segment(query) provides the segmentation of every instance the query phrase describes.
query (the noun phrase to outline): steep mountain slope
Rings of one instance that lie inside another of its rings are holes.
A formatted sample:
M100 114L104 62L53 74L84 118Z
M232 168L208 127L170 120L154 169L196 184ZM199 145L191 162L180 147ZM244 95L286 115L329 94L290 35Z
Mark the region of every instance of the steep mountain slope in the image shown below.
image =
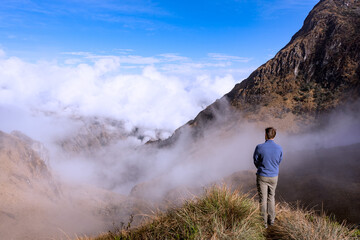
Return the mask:
M47 202L58 201L62 193L59 184L55 181L51 172L43 160L40 156L41 151L34 151L41 149L41 144L18 132L11 134L7 134L0 131L0 170L1 168L0 183L1 190L0 199L0 219L1 223L0 230L2 237L7 239L16 238L16 233L21 233L26 227L22 228L19 226L24 225L23 220L29 216L33 216L37 215L33 207L46 201Z
M313 9L305 20L302 28L294 35L289 43L277 53L275 57L257 69L246 79L237 85L219 101L211 105L203 111L192 121L187 124L198 130L217 117L216 112L223 107L221 103L228 101L232 107L232 112L239 112L248 119L260 122L272 122L276 119L286 129L293 127L289 122L295 123L300 121L317 119L321 113L327 112L344 103L359 98L360 92L360 2L355 0L321 0Z
M14 132L10 135L0 131L0 166L1 170L0 183L2 187L3 198L7 194L11 193L10 196L17 189L22 189L22 191L33 190L35 189L45 194L51 198L58 198L60 195L60 188L54 180L52 175L45 162L40 156L42 155L46 155L46 151L42 150L43 146L41 144L18 132Z
M128 199L118 194L95 187L64 182L56 176L48 166L48 157L46 148L39 142L34 140L20 132L13 132L9 134L0 131L0 167L1 171L0 178L0 239L57 239L66 235L71 236L75 234L89 234L109 229L114 221L127 221L133 206L136 202L132 199Z
M359 116L353 113L359 112L360 80L360 1L321 0L308 15L302 27L285 47L278 52L275 57L257 69L245 80L235 86L233 90L198 114L196 118L177 130L169 139L152 143L159 147L174 146L174 149L183 147L184 151L206 151L217 157L218 164L207 173L198 171L198 175L210 176L220 172L219 168L230 164L234 171L240 170L240 166L236 169L236 162L243 162L246 168L252 161L253 148L260 142L252 142L252 138L263 135L263 128L258 128L258 125L272 125L280 130L276 140L282 140L281 144L285 150L285 159L281 169L282 180L279 185L279 196L288 201L295 201L299 200L307 206L321 206L341 219L358 223L359 206L350 203L358 200L358 191L359 179L351 176L357 173L356 163L360 161L356 145L335 149L321 149L328 140L334 143L331 147L339 145L358 144L360 140L357 133ZM248 190L254 188L254 170L235 175L239 185L248 186ZM201 158L194 155L189 157L193 162L202 160L202 170L212 163L208 158ZM235 152L232 163L226 155L231 151ZM228 145L234 146L224 151L218 151L221 147ZM297 163L290 167L285 166L288 162ZM304 131L308 134L306 138L300 138ZM196 143L187 136L195 136ZM149 191L151 183L143 187ZM289 134L284 131L300 133L298 134ZM352 144L345 140L353 138ZM326 116L329 122L322 122ZM306 128L298 128L307 124Z

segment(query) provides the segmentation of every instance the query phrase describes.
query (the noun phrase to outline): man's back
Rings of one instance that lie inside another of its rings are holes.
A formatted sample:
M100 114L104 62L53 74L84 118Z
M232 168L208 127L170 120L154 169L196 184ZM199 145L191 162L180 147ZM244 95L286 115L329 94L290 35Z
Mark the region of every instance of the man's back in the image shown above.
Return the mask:
M277 184L278 178L279 169L279 165L282 160L282 148L272 140L276 137L276 131L273 127L265 128L265 138L266 142L262 144L257 145L255 149L253 158L255 166L258 169L257 174L257 188L259 197L260 209L263 219L266 228L268 224L273 225L275 220L276 213L275 212L275 192Z
M257 145L257 146L254 153L254 163L258 170L257 175L268 177L273 177L278 176L279 170L279 165L282 160L282 150L281 146L277 144L272 140L267 140L265 143Z

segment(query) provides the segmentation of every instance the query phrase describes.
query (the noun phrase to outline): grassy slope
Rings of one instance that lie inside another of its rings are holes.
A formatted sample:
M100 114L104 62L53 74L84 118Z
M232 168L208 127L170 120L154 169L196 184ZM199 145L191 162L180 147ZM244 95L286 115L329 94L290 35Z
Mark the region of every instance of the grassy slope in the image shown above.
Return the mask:
M277 206L278 212L277 220L275 225L268 228L264 229L260 215L257 202L245 195L230 191L227 187L214 187L207 190L203 197L188 201L182 207L170 209L167 212L158 214L140 226L132 229L122 229L115 233L109 233L95 238L94 240L146 239L244 239L248 240L255 239L313 239L322 240L359 239L359 230L350 230L344 224L340 224L325 216L317 216L314 212L297 209L293 209L287 205ZM82 238L83 240L92 238Z
M266 235L268 239L305 240L341 240L360 239L360 231L356 229L350 230L344 223L340 224L329 217L325 215L318 216L314 211L306 211L299 208L293 208L283 203L281 206L277 205L278 214L277 221L273 227L269 228Z

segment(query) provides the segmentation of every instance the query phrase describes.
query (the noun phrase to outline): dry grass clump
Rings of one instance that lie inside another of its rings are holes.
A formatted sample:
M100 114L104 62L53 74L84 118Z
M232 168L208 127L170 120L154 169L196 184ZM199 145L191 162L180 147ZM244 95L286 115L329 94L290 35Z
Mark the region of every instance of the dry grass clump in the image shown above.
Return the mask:
M278 216L274 226L269 229L267 238L270 239L293 240L342 240L359 239L358 230L350 230L344 223L340 224L337 222L332 220L326 215L317 216L314 211L306 211L299 208L293 208L285 204L280 205L282 206L278 206Z
M167 212L158 214L150 221L136 228L128 230L123 230L116 234L110 233L104 236L96 238L98 240L145 239L242 239L250 240L265 239L264 234L264 229L261 218L259 214L258 204L252 199L245 195L230 191L226 186L221 187L215 187L208 189L203 197L188 201L181 207L168 210Z
M278 204L277 209L277 218L274 225L265 230L258 206L258 203L246 195L233 192L225 186L221 187L216 186L207 190L203 197L199 197L193 200L190 200L180 207L170 209L166 212L157 214L137 228L131 228L130 223L124 228L114 233L112 231L93 240L118 240L155 239L159 240L164 239L226 239L261 240L267 239L286 240L351 240L360 239L360 233L359 229L350 230L344 223L340 224L324 215L319 216L313 211L306 211L299 208L291 207L285 203ZM87 240L91 238L80 238L77 240Z

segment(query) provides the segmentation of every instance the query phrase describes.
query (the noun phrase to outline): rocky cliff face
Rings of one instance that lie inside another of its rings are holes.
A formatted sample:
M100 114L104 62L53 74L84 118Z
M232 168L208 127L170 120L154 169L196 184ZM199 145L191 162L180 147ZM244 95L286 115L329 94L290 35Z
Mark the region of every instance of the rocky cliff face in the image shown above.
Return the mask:
M246 79L234 87L221 101L228 101L235 111L241 112L246 118L256 121L269 121L269 119L286 119L287 122L308 119L316 119L320 114L328 111L344 103L359 98L360 92L360 2L356 0L321 0L313 9L305 20L302 28L294 35L289 43L277 53L275 57L258 68ZM215 117L214 110L219 109L219 102L215 102L197 116L189 125L194 126L202 125Z
M85 154L90 155L97 151L101 148L109 145L127 137L127 134L123 126L123 123L119 121L94 117L84 118L75 119L79 124L79 128L77 129L64 139L57 140L57 144L68 154L77 154L81 153Z
M112 118L96 117L85 117L73 116L71 119L76 127L73 128L73 131L62 137L56 140L56 143L66 155L76 155L93 156L95 153L104 148L122 141L130 140L141 142L145 142L151 139L161 139L165 131L159 130L153 130L137 127L133 127L130 129L126 127L124 122Z

